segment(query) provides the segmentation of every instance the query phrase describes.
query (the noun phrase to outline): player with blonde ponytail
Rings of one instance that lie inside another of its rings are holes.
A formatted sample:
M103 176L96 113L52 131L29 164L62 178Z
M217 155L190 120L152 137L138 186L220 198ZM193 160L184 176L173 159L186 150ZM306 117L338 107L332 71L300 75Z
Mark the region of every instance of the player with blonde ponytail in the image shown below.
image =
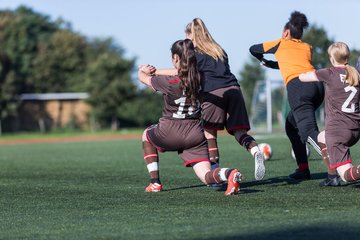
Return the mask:
M260 150L256 141L248 132L250 129L250 125L243 95L237 79L231 71L228 60L228 56L221 46L214 40L203 21L199 18L196 18L186 25L185 31L187 38L191 39L195 45L197 62L198 68L203 77L202 82L201 103L203 124L205 132L205 136L208 142L210 159L215 167L219 166L219 153L217 141L217 132L225 128L229 134L233 135L236 141L250 153L254 160L255 166L254 175L256 180L260 180L264 178L266 172L263 153Z
M325 112L326 116L325 121L325 130L319 134L319 141L326 142L329 158L330 168L335 170L344 182L352 182L360 179L360 166L353 166L350 151L350 147L357 143L360 138L360 109L359 105L360 97L360 88L359 84L360 76L358 71L353 67L348 64L350 53L348 46L342 42L335 42L328 49L328 53L332 67L318 70L299 75L300 80L304 82L319 81L324 82L325 88ZM340 185L336 174L328 174L327 178L322 182L321 186L336 186Z

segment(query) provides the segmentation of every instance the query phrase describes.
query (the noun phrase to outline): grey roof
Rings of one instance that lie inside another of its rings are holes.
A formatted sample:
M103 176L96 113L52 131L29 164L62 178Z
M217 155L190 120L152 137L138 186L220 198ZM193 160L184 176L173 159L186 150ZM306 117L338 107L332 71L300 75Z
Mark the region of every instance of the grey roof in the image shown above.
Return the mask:
M76 93L41 93L21 94L20 96L20 100L24 101L25 100L36 100L40 101L53 100L76 100L87 99L89 96L89 94L84 92L78 92Z

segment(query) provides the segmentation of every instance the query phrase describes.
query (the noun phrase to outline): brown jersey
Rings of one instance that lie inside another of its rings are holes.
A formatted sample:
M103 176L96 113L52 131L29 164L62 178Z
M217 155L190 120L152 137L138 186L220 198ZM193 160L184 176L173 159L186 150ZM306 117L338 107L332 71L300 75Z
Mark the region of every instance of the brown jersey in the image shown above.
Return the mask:
M325 124L326 130L331 129L356 129L360 128L360 111L359 107L360 93L360 86L349 86L345 81L346 74L345 67L329 67L331 68L322 69L315 71L316 75L319 81L323 81L325 86L325 107L326 113Z
M159 123L148 128L147 133L148 141L160 151L177 151L184 162L185 166L192 166L192 164L203 161L209 161L207 141L206 141L200 119L200 103L195 107L191 105L191 101L187 99L180 87L180 80L178 77L162 76L156 76L151 78L151 84L154 90L162 92L164 100L164 105L162 117L159 121Z
M190 99L187 99L184 93L180 88L180 80L178 76L154 76L151 80L151 84L154 90L158 91L163 93L164 105L162 116L163 118L172 119L195 119L200 118L200 104L197 104L197 106L192 106Z

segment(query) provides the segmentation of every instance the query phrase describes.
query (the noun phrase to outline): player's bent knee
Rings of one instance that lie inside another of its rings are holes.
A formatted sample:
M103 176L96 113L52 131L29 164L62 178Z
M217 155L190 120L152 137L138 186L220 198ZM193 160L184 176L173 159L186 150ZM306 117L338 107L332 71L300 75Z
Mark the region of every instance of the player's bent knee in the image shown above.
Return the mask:
M325 131L321 131L318 135L317 140L320 144L321 143L325 144L326 143L325 138Z
M147 129L145 129L142 136L142 141L145 142L143 141L148 141L147 138Z
M343 165L339 167L336 168L338 169L336 169L339 175L344 182L348 182L345 178L345 172L353 166L351 163L349 163L344 165Z

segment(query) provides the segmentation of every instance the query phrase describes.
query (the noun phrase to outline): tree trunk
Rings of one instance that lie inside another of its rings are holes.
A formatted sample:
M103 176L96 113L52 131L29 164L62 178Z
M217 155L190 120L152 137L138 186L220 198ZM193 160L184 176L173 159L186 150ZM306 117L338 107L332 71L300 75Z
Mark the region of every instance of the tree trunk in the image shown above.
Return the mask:
M111 130L113 131L117 131L118 129L118 122L116 117L114 116L112 117Z

